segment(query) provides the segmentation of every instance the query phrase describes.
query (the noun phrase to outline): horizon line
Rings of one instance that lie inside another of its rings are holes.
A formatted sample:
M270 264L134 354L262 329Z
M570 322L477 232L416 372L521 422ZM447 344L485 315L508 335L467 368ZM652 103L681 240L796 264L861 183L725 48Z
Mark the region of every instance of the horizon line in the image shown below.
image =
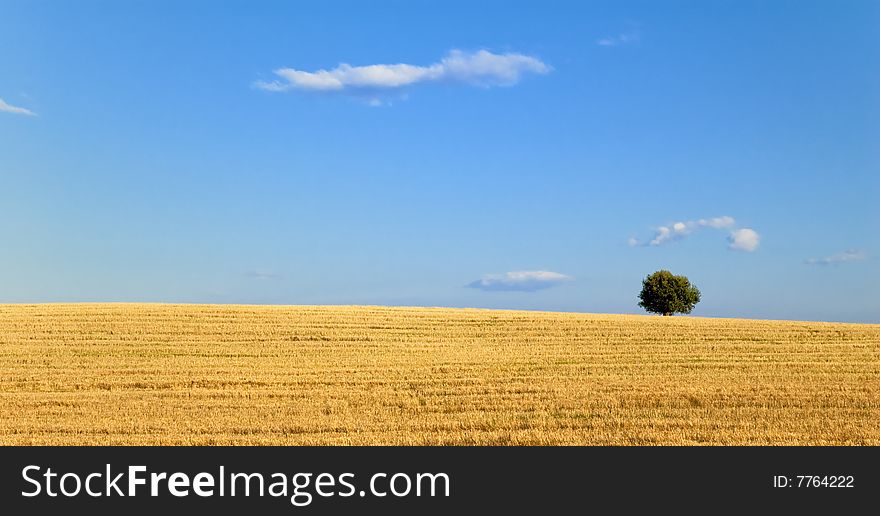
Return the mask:
M375 308L405 310L445 310L478 311L575 315L609 316L618 317L638 317L675 320L676 319L699 319L778 322L838 324L880 326L880 322L863 322L801 319L771 319L748 317L724 316L708 316L681 314L666 317L658 314L640 313L591 312L560 310L520 309L476 307L457 307L453 306L350 304L284 304L262 303L220 303L141 301L56 301L54 302L22 302L14 303L0 302L0 309L7 307L69 305L67 306L90 305L94 306L107 305L173 306L208 307L248 307L281 308Z

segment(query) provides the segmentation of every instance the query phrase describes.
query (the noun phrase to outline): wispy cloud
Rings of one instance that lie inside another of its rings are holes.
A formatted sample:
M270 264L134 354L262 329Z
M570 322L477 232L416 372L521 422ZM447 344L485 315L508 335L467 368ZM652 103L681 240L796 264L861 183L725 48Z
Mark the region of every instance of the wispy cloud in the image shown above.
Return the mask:
M268 270L260 269L256 269L245 272L244 276L252 279L261 280L275 280L283 278L281 275Z
M456 82L485 87L498 86L510 86L518 83L525 74L548 74L553 68L537 58L517 53L496 54L485 50L470 52L452 50L438 62L425 66L401 63L395 64L377 64L362 66L353 66L343 63L330 70L303 71L292 68L281 68L273 71L281 80L254 82L256 88L276 92L295 90L318 92L350 92L371 93L397 90L420 83L441 81Z
M600 46L609 47L624 45L634 43L638 43L640 40L640 32L637 30L632 30L615 35L601 38L596 41L596 44Z
M532 292L552 287L571 280L571 276L549 271L515 271L502 274L493 274L487 275L465 286L472 288L488 291L509 291Z
M709 219L701 219L694 221L676 222L668 226L661 226L657 228L657 232L649 244L653 246L660 245L672 240L684 237L692 233L696 230L705 227L718 229L729 228L735 226L735 219L729 216L722 216Z
M822 258L812 258L805 260L805 264L812 265L826 266L849 262L866 260L869 256L866 252L859 250L851 249L840 253Z
M37 114L32 111L28 109L11 105L7 103L0 97L0 112L4 112L8 113L25 115L30 116L37 116Z
M656 228L654 236L647 240L641 240L631 236L628 240L629 246L659 246L682 239L702 229L731 230L728 236L730 244L728 249L751 252L759 246L760 236L756 231L750 228L744 228L734 229L737 221L732 217L726 215L718 217L676 222Z

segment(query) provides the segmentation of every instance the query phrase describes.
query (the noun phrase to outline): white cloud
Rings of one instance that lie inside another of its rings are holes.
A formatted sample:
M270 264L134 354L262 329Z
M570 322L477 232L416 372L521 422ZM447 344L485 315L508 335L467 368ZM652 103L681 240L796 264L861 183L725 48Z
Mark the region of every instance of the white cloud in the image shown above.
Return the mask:
M701 219L697 221L698 226L707 227L718 229L729 228L735 226L735 218L728 216L722 216L709 219Z
M682 238L691 234L701 228L708 228L719 229L732 228L735 224L735 218L728 216L723 216L714 218L675 222L667 226L660 226L656 228L654 237L646 244L642 244L638 239L630 237L629 241L629 245L634 246L644 245L657 246Z
M28 109L20 107L13 106L7 103L2 99L0 99L0 112L5 112L14 114L18 114L30 116L37 116L37 114Z
M851 249L844 252L822 258L812 258L805 261L806 264L813 265L821 265L823 266L849 262L866 260L869 256L863 251Z
M571 280L571 276L549 271L515 271L497 275L498 274L484 275L481 279L468 284L467 287L479 289L487 291L514 291L531 292L555 286L561 283Z
M729 249L748 252L752 252L756 250L760 242L760 237L758 233L752 229L748 228L740 228L732 231L728 237L729 245Z
M656 246L678 237L681 237L687 234L686 228L680 231L677 231L666 226L661 226L657 228L657 232L654 238L649 243L649 245Z
M425 66L400 63L396 64L378 64L363 66L353 66L343 63L330 70L322 69L312 72L288 68L277 69L273 72L282 79L269 82L257 81L254 86L267 91L280 92L294 89L321 92L393 90L423 82L442 81L460 82L487 87L492 86L509 86L518 83L522 76L529 73L546 74L553 70L550 66L536 58L516 53L495 54L486 50L471 52L452 50L438 62Z
M656 227L654 236L645 242L631 236L628 240L629 246L660 246L686 237L703 228L713 229L732 229L729 238L731 243L729 248L735 250L753 251L757 248L760 237L754 230L746 228L732 230L736 225L736 220L728 215L713 218L674 222L668 225Z
M634 30L603 38L596 41L596 45L608 47L640 42L640 34L638 30Z
M553 70L550 66L536 58L516 53L496 54L483 50L473 53L467 53L457 50L452 50L440 63L444 71L444 76L452 80L485 86L491 86L495 85L508 86L518 83L521 76L527 73L546 74Z

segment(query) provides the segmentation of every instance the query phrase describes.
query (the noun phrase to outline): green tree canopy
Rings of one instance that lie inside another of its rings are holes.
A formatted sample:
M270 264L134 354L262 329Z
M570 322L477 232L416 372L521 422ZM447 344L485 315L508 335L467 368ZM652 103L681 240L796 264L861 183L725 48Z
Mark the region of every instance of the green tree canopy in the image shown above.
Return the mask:
M697 287L691 284L687 277L680 275L674 275L666 270L660 270L649 275L643 280L642 289L639 295L640 300L639 305L649 312L670 316L676 313L690 313L694 307L700 300L701 295Z

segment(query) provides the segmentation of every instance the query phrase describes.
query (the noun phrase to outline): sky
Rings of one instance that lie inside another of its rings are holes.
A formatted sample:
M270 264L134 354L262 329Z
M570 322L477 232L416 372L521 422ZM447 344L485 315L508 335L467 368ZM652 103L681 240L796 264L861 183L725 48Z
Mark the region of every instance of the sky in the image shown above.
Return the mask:
M878 2L421 2L52 2L5 0L0 25L0 302L138 302L419 305L641 314L637 297L643 277L659 268L686 275L703 292L693 316L880 322L880 30Z

